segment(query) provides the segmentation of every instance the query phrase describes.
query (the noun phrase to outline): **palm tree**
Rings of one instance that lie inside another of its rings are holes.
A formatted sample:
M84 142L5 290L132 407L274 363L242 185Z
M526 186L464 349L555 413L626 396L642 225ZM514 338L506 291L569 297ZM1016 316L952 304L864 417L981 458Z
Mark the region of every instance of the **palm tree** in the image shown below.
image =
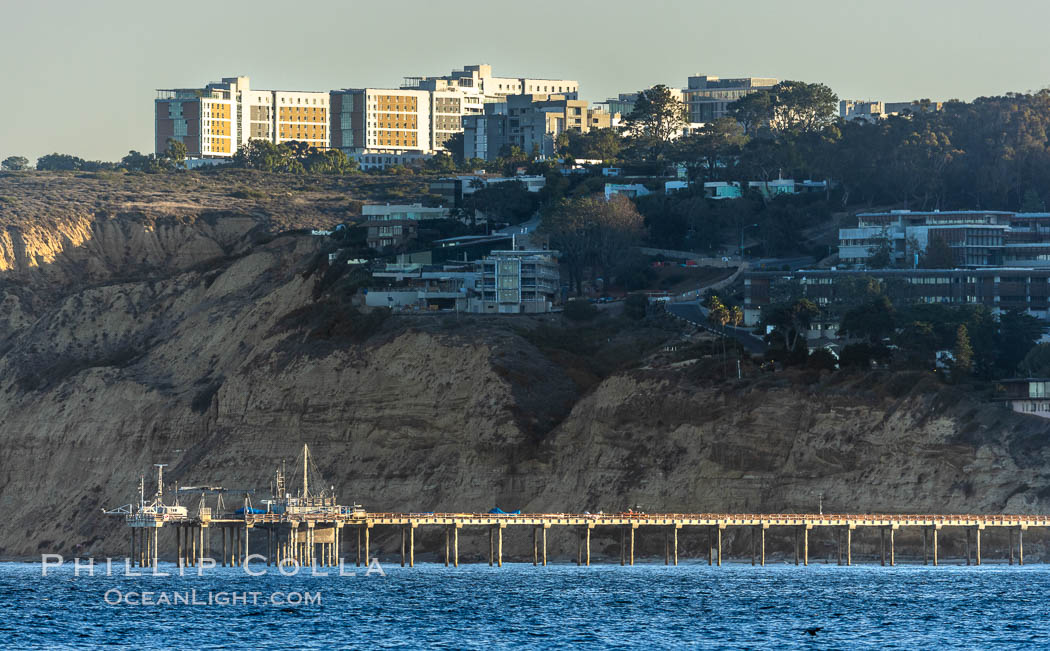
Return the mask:
M721 333L723 353L723 367L724 375L727 374L726 363L725 327L733 318L732 311L724 305L720 299L716 296L712 295L709 301L709 310L708 319L711 323L720 325Z

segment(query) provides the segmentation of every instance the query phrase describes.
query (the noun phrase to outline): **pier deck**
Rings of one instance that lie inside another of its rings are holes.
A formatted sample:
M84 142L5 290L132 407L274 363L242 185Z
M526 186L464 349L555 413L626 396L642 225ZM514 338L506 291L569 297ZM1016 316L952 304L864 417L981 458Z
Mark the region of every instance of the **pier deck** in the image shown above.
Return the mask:
M708 563L722 565L722 534L728 527L750 531L752 564L766 564L766 532L770 529L786 529L793 534L795 565L809 565L809 533L816 528L834 531L839 564L853 565L852 544L856 529L873 529L879 531L881 565L897 564L895 534L903 528L917 528L922 532L923 562L939 565L938 534L944 528L965 528L967 564L982 564L981 533L988 528L1009 530L1009 562L1024 563L1023 532L1034 527L1050 527L1050 515L906 514L839 514L613 513L540 513L518 514L469 513L415 513L365 512L359 509L338 506L308 512L223 514L189 517L136 513L127 515L127 523L132 529L132 559L147 566L156 562L159 529L175 527L178 559L186 565L197 565L209 552L208 529L220 531L222 538L222 564L240 565L249 559L249 533L254 530L266 530L266 554L257 558L269 563L335 566L340 558L346 533L352 533L357 539L356 564L369 564L371 531L376 527L397 527L401 533L401 565L414 566L416 528L437 527L445 531L445 565L459 566L459 531L466 527L486 528L489 535L489 565L503 566L503 530L514 526L533 529L533 564L548 564L547 533L552 527L567 527L577 534L576 562L580 565L591 565L591 534L596 527L620 529L620 565L634 565L636 531L664 530L664 563L678 565L678 532L685 528L697 528L708 533ZM142 531L136 547L135 530Z

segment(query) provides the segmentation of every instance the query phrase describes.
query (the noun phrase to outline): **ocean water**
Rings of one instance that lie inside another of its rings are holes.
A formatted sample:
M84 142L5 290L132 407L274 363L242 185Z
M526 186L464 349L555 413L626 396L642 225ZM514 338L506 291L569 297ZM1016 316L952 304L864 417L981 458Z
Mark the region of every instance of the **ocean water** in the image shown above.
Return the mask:
M903 566L770 565L764 568L732 563L719 568L696 562L668 568L661 564L534 567L530 564L471 565L454 568L422 563L413 568L383 565L384 574L341 576L279 575L273 567L266 576L250 577L239 568L214 568L197 577L192 567L182 577L125 577L123 565L114 565L114 575L76 576L70 563L42 575L41 564L1 563L0 572L0 643L6 648L93 648L104 644L145 648L449 648L456 649L597 647L664 648L972 648L1050 647L1050 566ZM197 603L164 604L160 595L193 595ZM283 603L305 594L320 596L320 603ZM148 592L157 605L140 605L141 594ZM161 563L158 572L178 572L172 564ZM233 593L244 593L244 602L231 603Z

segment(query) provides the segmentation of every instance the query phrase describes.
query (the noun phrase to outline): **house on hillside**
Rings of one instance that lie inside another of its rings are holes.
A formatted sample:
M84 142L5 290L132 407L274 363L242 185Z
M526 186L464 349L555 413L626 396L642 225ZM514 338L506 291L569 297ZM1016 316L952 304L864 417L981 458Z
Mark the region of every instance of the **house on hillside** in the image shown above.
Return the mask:
M1004 391L995 398L1008 405L1014 412L1028 414L1050 419L1050 378L1019 378L1013 379L1000 380L999 384Z

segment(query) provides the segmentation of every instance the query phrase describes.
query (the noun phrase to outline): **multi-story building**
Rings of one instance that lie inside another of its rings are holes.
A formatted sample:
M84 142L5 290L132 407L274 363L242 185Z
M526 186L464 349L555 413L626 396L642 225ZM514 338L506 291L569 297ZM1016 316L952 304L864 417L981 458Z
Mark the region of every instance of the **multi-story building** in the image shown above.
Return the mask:
M187 146L187 156L191 158L229 158L252 138L278 143L295 140L305 142L321 150L328 147L329 93L251 90L249 77L228 77L200 88L159 90L155 105L155 150L158 154L166 151L169 137L180 141Z
M1045 320L1050 320L1050 268L1001 267L980 269L918 269L856 270L803 270L792 272L744 272L745 325L753 325L759 321L762 307L779 302L784 297L797 294L823 306L846 304L856 299L857 279L876 279L885 286L885 294L898 303L939 303L955 305L984 305L995 311L1020 310Z
M753 77L724 79L715 76L701 75L688 76L687 88L681 90L687 110L689 123L707 123L727 115L729 105L742 97L760 90L770 89L778 83L778 79Z
M493 160L499 157L507 148L517 146L527 153L537 152L542 158L555 156L557 136L570 129L586 132L594 129L611 128L611 115L606 111L588 108L587 101L573 99L560 95L540 95L533 94L509 96L506 102L486 104L484 115L464 117L464 158L478 158L484 160Z
M409 205L369 204L362 206L362 216L365 220L367 228L367 246L376 249L399 246L414 238L418 230L419 222L428 220L447 219L450 213L448 209L443 207L425 207L418 203Z
M1004 211L898 211L857 214L857 227L839 229L839 257L843 264L865 266L874 251L884 241L889 244L891 263L913 267L917 262L917 256L924 252L933 240L940 239L950 247L956 267L974 267L1011 265L1024 266L1050 266L1050 213L1016 213Z
M305 142L318 149L328 149L330 142L328 130L330 122L329 105L330 97L328 93L312 93L281 91L273 91L274 136L272 141L278 144L290 141Z
M889 102L862 100L841 100L839 104L839 114L841 118L850 121L862 121L871 123L889 117L927 110L938 111L944 106L942 102Z
M331 95L332 117L331 146L356 157L368 152L378 154L422 153L431 151L430 142L430 93L426 91L364 88L333 91Z
M451 88L466 89L475 89L486 102L499 101L510 95L533 94L560 94L572 99L577 99L579 84L576 80L511 77L495 77L492 73L492 66L487 64L467 65L461 70L454 70L450 75L436 76L406 77L402 85L403 89L415 89L437 91Z
M494 251L481 261L481 296L470 305L470 311L482 313L532 313L549 312L560 285L560 278L556 251L544 250L513 250L509 251Z
M633 93L620 93L617 98L610 98L601 102L596 102L595 105L604 108L610 115L614 116L618 114L622 116L626 116L633 112L639 93L635 92ZM673 93L677 93L677 99L683 100L682 91L675 89L671 89Z
M494 250L477 261L458 263L449 261L439 265L409 264L389 264L373 272L373 277L386 285L369 289L366 295L366 305L421 310L453 309L475 313L514 314L550 312L555 301L560 283L557 252L548 250Z

